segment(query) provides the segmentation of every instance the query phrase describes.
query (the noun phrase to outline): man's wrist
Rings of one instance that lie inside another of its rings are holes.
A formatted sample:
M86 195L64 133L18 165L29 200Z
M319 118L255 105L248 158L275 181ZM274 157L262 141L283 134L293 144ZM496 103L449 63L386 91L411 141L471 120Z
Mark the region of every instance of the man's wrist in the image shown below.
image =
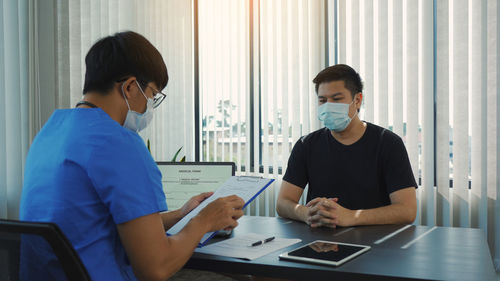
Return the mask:
M308 213L308 207L307 207L303 205L297 204L295 208L297 216L300 220L306 223L309 216Z
M181 209L176 209L178 210L171 211L173 219L177 221L181 220L183 217L183 215Z
M351 219L351 225L349 226L360 225L361 223L361 214L363 210L359 209L360 210L350 210L351 214L350 213Z
M210 227L209 223L198 214L191 219L190 222L192 224L197 228L202 230L204 234L210 231Z

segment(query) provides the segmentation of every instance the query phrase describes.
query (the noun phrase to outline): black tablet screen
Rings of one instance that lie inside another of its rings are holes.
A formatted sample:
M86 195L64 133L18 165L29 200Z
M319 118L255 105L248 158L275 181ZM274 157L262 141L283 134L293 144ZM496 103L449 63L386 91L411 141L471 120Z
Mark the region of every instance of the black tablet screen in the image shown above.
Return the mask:
M340 261L345 258L365 248L362 247L334 243L320 242L316 242L304 247L303 247L288 253L289 256L293 256L300 257L317 259L336 262Z

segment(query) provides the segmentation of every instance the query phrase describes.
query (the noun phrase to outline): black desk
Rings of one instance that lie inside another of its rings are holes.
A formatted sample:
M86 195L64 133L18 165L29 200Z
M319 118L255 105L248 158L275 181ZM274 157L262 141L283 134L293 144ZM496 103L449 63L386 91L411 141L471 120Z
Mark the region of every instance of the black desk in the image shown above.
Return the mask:
M302 242L252 261L195 253L186 265L186 268L232 273L245 274L297 280L461 280L495 280L496 276L489 250L482 230L466 228L434 227L408 225L366 226L349 228L327 229L312 229L305 224L280 218L243 216L239 221L240 225L235 229L233 235L249 232L273 235L284 238L301 238ZM372 247L370 251L338 267L333 267L279 260L279 254L318 239L368 245ZM211 243L221 240L219 238L213 238Z

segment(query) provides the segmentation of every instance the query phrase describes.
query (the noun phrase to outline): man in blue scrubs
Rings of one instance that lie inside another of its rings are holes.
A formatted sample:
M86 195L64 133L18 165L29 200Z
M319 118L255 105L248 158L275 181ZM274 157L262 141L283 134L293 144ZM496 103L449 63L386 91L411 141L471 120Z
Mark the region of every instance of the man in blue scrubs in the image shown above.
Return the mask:
M86 57L86 70L83 99L74 109L56 110L33 141L27 158L20 214L22 220L33 221L54 222L59 226L75 248L93 280L165 280L179 270L189 258L201 238L206 232L237 227L237 218L242 216L243 200L236 196L221 198L208 205L177 235L167 237L164 232L211 194L206 193L193 197L181 209L168 212L158 167L137 132L145 128L151 120L154 110L166 96L160 92L168 83L167 69L159 52L142 36L133 32L122 32L102 39L93 45ZM60 268L54 267L42 244L23 240L21 278L25 280L58 280L62 273Z

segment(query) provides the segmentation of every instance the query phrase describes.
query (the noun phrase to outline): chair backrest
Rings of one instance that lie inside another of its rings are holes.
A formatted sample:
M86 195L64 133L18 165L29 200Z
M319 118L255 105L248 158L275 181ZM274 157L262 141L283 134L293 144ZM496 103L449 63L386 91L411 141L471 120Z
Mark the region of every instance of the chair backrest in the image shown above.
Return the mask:
M41 280L50 277L49 279L56 280L87 281L91 279L79 256L63 233L56 224L50 223L29 222L0 219L0 280L16 281L26 279L30 279L33 277L24 277L27 271L31 271ZM54 268L61 269L56 272L53 271ZM36 272L45 270L50 272Z

